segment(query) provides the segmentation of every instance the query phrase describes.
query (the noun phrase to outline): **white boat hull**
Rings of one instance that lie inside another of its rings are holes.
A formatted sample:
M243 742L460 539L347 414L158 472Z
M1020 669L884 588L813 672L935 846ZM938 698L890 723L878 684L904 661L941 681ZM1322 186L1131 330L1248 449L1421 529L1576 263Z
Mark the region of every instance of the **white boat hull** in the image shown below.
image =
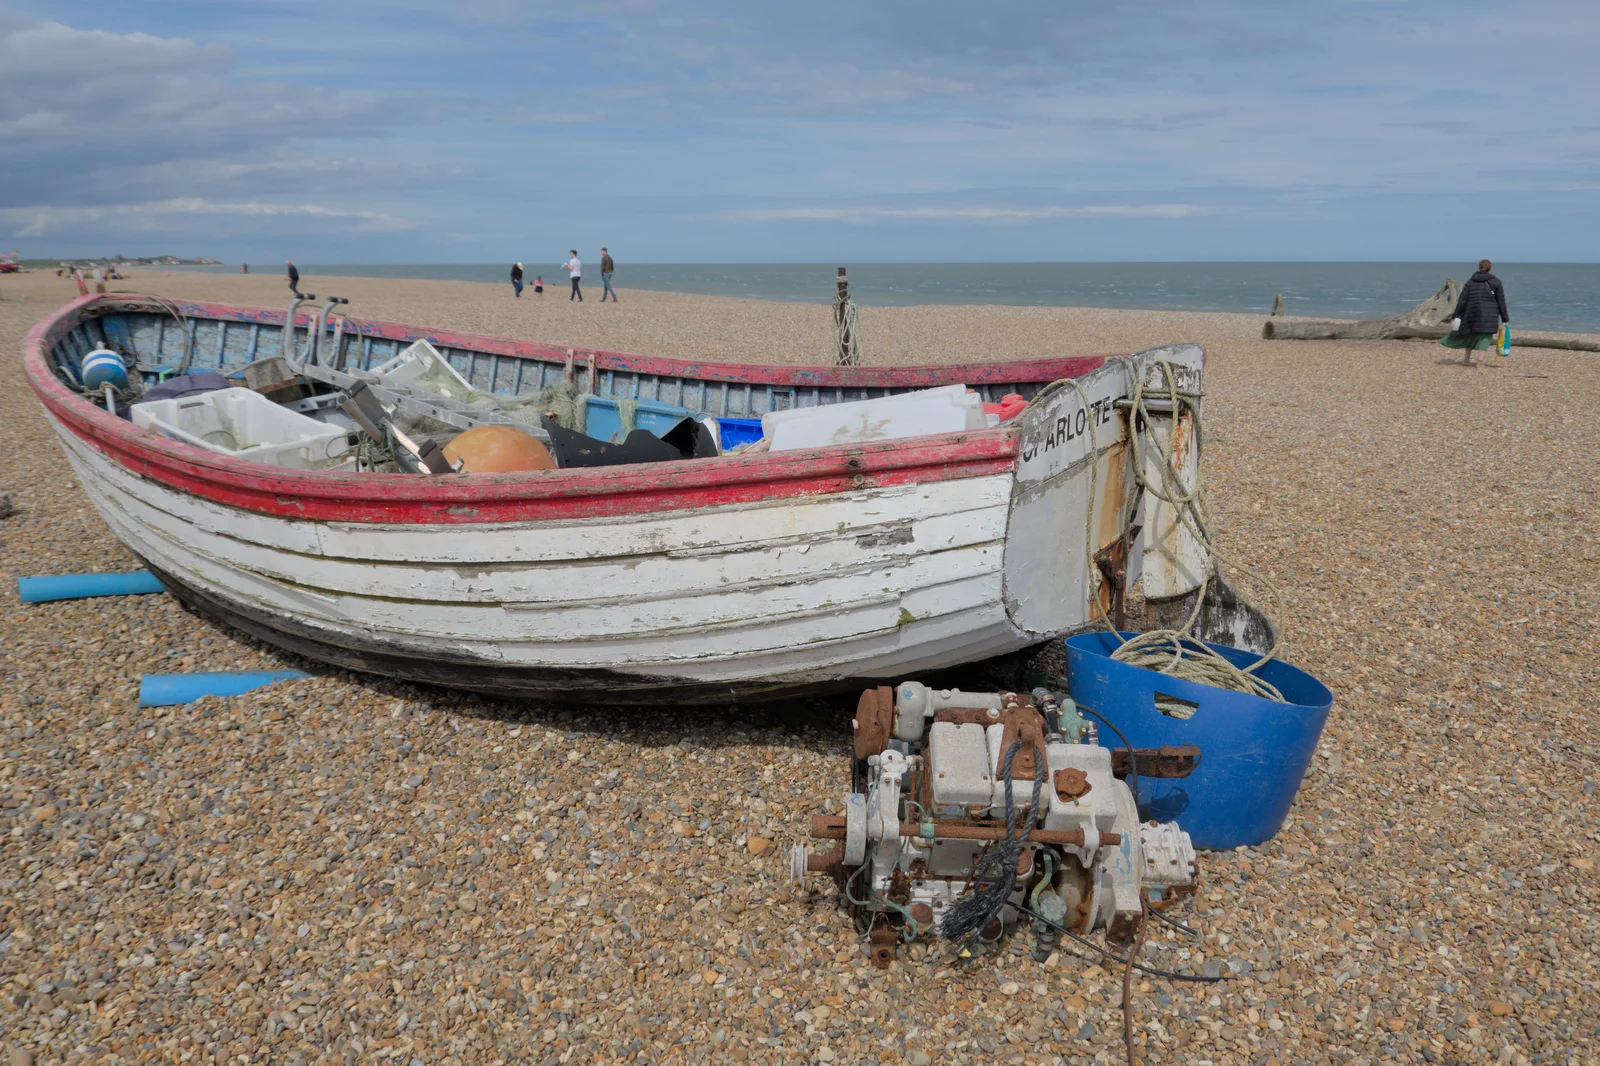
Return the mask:
M302 521L221 506L134 474L64 429L60 435L79 480L113 532L149 565L204 603L270 640L267 628L291 619L300 645L313 640L355 669L383 656L417 660L416 679L437 678L446 663L453 683L500 691L545 692L548 685L516 677L554 671L571 681L591 670L600 687L662 685L782 689L897 675L1016 650L1039 640L1009 623L1003 599L1005 536L1013 478L1001 475L658 515L468 526L359 525Z

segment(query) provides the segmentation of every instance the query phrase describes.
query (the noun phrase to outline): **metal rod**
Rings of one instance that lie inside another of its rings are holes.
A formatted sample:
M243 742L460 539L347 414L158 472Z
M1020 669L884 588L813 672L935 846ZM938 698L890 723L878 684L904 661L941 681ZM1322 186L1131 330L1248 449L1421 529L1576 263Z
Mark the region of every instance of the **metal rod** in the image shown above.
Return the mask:
M935 821L933 825L936 839L991 841L1005 838L1004 826L987 826ZM1027 833L1026 840L1031 843L1082 846L1085 839L1081 830L1034 830ZM841 840L847 836L844 818L829 816L813 816L809 835L813 838ZM901 838L919 839L922 834L922 825L918 823L901 823L898 828ZM1100 833L1101 845L1121 845L1121 833Z

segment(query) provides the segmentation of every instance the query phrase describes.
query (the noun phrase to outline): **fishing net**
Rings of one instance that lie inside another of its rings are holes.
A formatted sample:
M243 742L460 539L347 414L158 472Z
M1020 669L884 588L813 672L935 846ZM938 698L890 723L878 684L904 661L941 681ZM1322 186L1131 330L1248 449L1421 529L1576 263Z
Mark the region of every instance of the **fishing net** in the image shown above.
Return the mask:
M404 381L408 387L433 393L489 411L499 412L514 420L537 428L543 416L550 415L562 426L579 432L584 432L587 394L578 391L573 382L563 379L546 388L514 397L500 396L464 383L460 376L430 345L420 345L413 354L422 369Z

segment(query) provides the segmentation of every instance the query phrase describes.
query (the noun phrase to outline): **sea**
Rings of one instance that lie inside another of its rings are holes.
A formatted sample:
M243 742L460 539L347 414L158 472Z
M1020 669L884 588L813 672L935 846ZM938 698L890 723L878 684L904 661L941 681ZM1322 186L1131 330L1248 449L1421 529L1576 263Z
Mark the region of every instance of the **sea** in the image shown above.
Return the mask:
M1448 276L1464 281L1476 267L1466 263L1334 262L1137 263L848 263L851 296L859 305L982 304L1119 308L1267 314L1280 293L1288 315L1352 319L1384 316L1406 311L1438 290ZM837 264L633 264L621 260L614 278L618 287L770 300L827 303L834 298ZM1600 333L1600 264L1508 263L1494 267L1506 288L1513 328ZM299 264L303 274L507 282L511 263L499 264ZM553 266L548 270L530 269L527 274L543 273L549 291L566 289L566 273ZM591 264L584 288L599 288L598 273Z

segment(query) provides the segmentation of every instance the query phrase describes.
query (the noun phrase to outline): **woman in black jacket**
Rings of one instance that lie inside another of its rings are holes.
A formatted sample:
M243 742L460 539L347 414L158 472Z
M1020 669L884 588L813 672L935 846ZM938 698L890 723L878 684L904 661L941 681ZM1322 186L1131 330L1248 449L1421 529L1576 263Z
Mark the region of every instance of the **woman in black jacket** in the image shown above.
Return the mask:
M1503 284L1490 270L1492 263L1485 258L1478 265L1478 269L1463 287L1453 314L1453 331L1440 341L1444 346L1464 351L1464 364L1472 365L1474 350L1493 351L1501 322L1509 323Z

